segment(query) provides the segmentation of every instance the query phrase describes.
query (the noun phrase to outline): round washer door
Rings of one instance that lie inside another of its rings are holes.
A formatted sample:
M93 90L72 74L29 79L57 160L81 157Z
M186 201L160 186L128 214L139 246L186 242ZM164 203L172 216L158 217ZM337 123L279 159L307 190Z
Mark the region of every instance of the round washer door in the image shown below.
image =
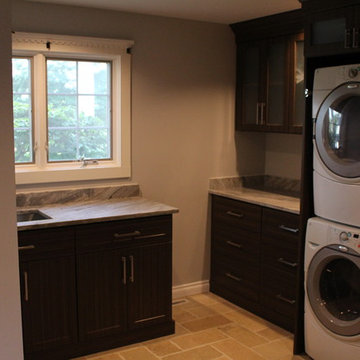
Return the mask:
M318 252L312 260L309 266L306 286L308 299L312 309L318 319L327 329L336 334L343 336L355 336L360 334L360 256L350 254L341 252L330 247L325 247Z
M320 107L316 120L315 139L316 146L321 159L328 169L337 175L342 177L351 178L360 177L360 82L349 82L341 85L333 90L325 99Z

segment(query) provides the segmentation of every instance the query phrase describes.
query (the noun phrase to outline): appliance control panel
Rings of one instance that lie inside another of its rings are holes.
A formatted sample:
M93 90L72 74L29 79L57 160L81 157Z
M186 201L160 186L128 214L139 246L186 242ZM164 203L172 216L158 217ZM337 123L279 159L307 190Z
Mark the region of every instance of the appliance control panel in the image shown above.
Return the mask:
M359 253L360 251L360 228L347 227L339 228L331 226L330 229L329 233L328 244L341 244L345 246L354 250Z

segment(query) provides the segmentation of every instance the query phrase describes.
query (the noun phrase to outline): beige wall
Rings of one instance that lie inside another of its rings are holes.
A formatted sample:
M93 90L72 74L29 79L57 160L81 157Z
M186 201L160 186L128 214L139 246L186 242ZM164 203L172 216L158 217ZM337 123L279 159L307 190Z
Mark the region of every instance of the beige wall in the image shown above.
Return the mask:
M0 359L19 360L23 358L22 351L19 285L18 258L15 210L15 189L13 165L13 153L11 99L11 64L10 60L11 48L10 13L10 0L5 0L1 2L0 21L0 77L1 81L0 92L0 120L1 124L0 139L0 152L1 156L0 167L1 180L0 195L0 229L1 233L0 244Z
M274 134L270 133L266 135L265 168L265 174L284 177L292 179L296 179L300 180L301 176L302 139L302 136L294 134Z

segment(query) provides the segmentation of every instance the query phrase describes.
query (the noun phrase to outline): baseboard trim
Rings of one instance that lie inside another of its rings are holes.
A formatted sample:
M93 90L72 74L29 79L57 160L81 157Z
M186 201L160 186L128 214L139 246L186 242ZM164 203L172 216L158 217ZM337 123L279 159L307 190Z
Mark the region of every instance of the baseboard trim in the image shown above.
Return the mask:
M197 294L204 293L209 291L209 281L207 280L203 280L205 281L200 281L181 285L175 286L173 286L172 291L172 298L175 299L183 297Z

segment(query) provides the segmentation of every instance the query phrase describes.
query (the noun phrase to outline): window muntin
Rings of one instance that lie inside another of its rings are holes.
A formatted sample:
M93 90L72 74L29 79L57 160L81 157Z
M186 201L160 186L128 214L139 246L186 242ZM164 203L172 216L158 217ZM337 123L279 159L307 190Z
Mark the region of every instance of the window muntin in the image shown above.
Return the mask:
M32 107L32 62L31 58L15 57L12 60L13 98L13 106L14 142L14 146L15 164L23 164L32 163L34 158L33 151L33 130Z
M48 153L47 158L49 162L59 162L79 160L83 159L90 160L108 160L112 158L111 111L111 62L91 61L60 59L47 59L47 120L48 127L47 131Z

